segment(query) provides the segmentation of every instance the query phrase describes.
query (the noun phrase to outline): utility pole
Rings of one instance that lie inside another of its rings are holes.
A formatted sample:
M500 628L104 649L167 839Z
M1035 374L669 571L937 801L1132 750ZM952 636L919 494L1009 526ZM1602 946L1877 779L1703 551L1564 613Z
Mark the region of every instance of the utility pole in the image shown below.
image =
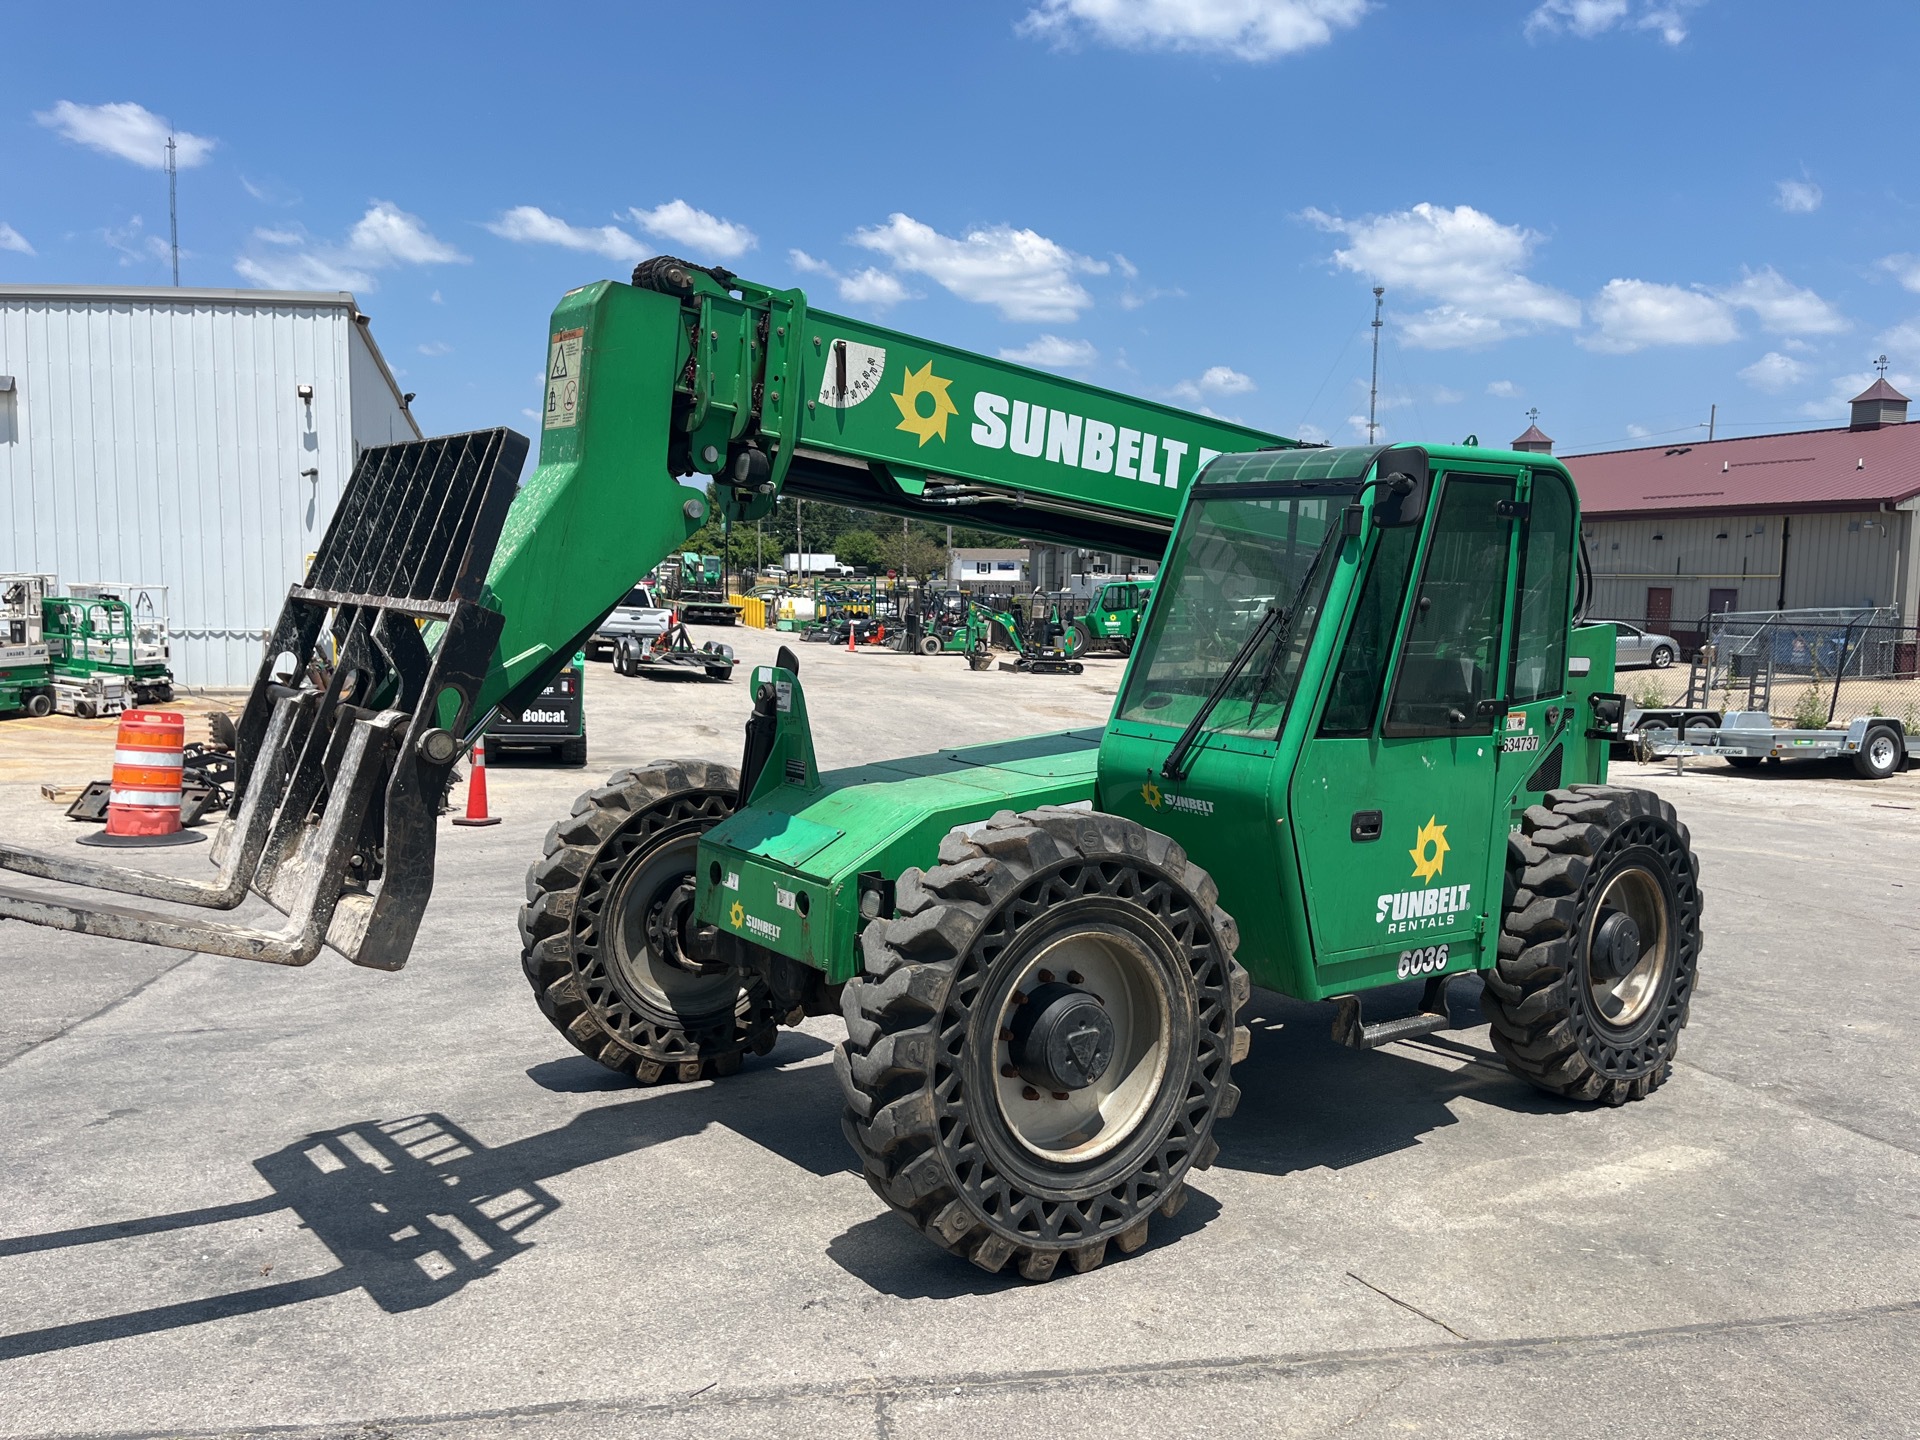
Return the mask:
M1371 322L1372 334L1372 368L1367 429L1369 444L1374 443L1377 427L1378 359L1380 334L1383 323L1382 314L1384 287L1377 284L1373 289L1375 301L1375 313Z
M177 148L175 139L170 133L165 146L165 165L169 186L169 210L172 283L176 289L180 286L179 254L177 216Z

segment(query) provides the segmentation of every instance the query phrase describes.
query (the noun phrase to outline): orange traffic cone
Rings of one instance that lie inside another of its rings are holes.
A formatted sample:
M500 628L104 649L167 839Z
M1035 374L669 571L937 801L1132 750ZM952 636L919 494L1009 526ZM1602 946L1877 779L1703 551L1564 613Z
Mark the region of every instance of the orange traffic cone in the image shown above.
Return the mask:
M113 847L178 845L205 840L202 833L183 829L181 824L184 720L181 713L135 709L123 712L119 722L105 830L79 837L79 843Z
M857 621L849 617L849 634L847 650L851 653L855 652L856 648Z
M489 815L484 744L484 737L476 739L473 747L467 794L466 815L454 817L452 823L459 826L488 826L500 823L500 819Z

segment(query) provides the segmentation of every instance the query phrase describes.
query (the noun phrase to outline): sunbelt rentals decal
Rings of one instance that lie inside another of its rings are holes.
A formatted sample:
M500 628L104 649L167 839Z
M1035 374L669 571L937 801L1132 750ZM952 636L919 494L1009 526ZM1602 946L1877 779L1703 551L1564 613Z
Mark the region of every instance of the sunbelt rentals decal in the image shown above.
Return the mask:
M1387 926L1385 933L1391 935L1451 927L1454 916L1469 909L1471 884L1433 885L1443 877L1446 856L1451 848L1446 839L1446 828L1433 816L1417 832L1413 847L1407 852L1413 862L1412 878L1421 881L1423 887L1378 895L1376 903L1376 923Z
M894 428L915 437L917 450L951 441L953 421L967 424L966 437L983 450L1004 451L1058 466L1176 489L1220 452L1193 440L1132 428L1097 414L1079 414L980 389L971 398L971 421L960 421L966 399L953 396L954 377L937 374L937 359L928 359L917 367L902 360L899 382L891 389L884 381L888 352L882 347L837 339L827 348L818 403L851 410L877 393L885 393L899 415Z
M748 933L770 941L778 940L781 932L780 926L748 914L741 902L735 900L730 907L728 917L730 926L736 930L744 929Z
M1142 785L1141 798L1147 806L1157 812L1164 810L1209 817L1215 811L1212 801L1181 795L1165 790L1150 779Z

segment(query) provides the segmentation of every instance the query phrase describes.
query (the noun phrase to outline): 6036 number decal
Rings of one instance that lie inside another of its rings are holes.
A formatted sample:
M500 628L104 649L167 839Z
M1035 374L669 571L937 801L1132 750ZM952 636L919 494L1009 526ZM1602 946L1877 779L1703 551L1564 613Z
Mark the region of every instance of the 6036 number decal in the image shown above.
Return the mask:
M1444 971L1447 965L1449 947L1446 943L1401 951L1398 962L1398 975L1401 979Z

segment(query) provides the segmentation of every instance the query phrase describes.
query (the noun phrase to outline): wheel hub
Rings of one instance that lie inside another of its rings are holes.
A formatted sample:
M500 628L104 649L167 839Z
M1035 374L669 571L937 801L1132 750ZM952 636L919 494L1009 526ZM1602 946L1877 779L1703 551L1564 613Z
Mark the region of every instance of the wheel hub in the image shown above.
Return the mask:
M1021 1077L1038 1088L1053 1092L1075 1092L1096 1083L1105 1075L1115 1056L1115 1027L1111 1015L1094 995L1071 985L1055 982L1040 986L1014 1013L1010 1046L1012 1060Z
M674 888L663 893L650 908L647 918L647 941L652 952L662 960L692 974L701 975L724 973L725 965L704 963L695 957L687 942L694 917L696 890L694 876L688 875Z
M1643 946L1639 928L1631 916L1623 911L1615 910L1604 915L1594 933L1590 966L1596 978L1612 981L1626 976L1638 965L1643 955Z

